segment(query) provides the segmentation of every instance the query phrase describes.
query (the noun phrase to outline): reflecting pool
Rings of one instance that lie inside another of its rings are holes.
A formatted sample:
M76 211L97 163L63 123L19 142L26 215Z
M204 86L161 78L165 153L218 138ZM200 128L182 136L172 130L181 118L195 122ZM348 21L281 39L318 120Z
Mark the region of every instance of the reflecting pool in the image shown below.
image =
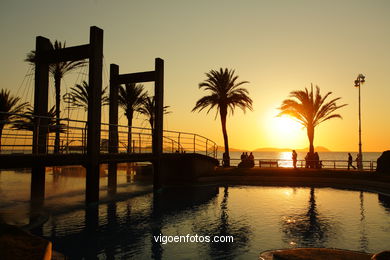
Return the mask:
M54 249L74 259L86 257L137 259L205 259L213 258L228 259L256 259L260 252L273 249L301 247L329 247L369 252L376 252L389 249L390 241L390 197L372 192L321 188L241 186L218 187L212 186L170 188L156 194L152 193L149 185L129 182L120 189L118 197L104 200L98 205L86 207L70 197L79 197L77 189L60 195L48 195L49 199L43 211L49 216L41 227L36 227L31 231L48 239L53 242ZM198 243L194 242L174 242L163 244L155 241L155 237L162 236L229 236L234 238L233 242ZM2 198L0 206L0 212L3 216L11 206L6 204ZM16 213L13 208L8 214ZM2 172L3 186L5 177ZM23 196L21 191L17 196Z

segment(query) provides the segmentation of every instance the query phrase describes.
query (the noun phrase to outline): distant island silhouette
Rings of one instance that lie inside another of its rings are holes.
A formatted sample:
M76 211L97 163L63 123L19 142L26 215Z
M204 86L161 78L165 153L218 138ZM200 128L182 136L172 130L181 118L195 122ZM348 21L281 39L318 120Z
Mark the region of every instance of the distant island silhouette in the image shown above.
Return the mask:
M258 148L254 150L255 152L270 151L284 152L285 151L290 151L294 148L275 148L268 147L264 148ZM316 146L315 149L315 151L320 152L332 152L332 151L325 147L321 146ZM309 147L305 147L307 148L298 149L294 149L298 152L307 152L309 149Z
M290 151L294 148L280 148L266 147L264 148L258 148L254 150L251 151L253 152L283 152ZM315 149L316 151L321 152L332 152L332 151L325 147L321 146L316 146ZM229 151L234 152L250 152L250 150L234 148L229 148ZM298 152L307 152L309 149L309 147L305 147L307 148L298 149L294 149ZM223 149L225 148L221 146L219 147L218 148L218 152L222 152L226 150Z

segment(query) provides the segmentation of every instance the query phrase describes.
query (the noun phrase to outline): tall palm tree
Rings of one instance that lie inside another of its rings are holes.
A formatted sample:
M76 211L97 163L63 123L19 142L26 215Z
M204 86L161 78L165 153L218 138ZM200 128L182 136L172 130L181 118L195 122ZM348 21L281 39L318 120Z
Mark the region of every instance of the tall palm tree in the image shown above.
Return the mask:
M20 102L20 98L18 97L11 96L9 90L1 89L0 94L0 153L1 151L1 139L3 130L5 125L10 123L18 117L17 115L14 114L22 113L27 106L28 106L28 102Z
M152 136L154 131L155 117L155 97L153 96L148 96L142 100L142 102L141 106L138 110L138 112L146 116L150 124L150 125L152 132ZM164 114L167 114L171 112L166 110L170 107L168 106L164 106L163 109Z
M199 84L199 89L203 88L211 92L210 94L203 97L197 101L195 106L192 110L192 112L198 110L200 111L208 107L209 107L207 114L212 108L216 107L217 113L219 112L221 120L225 151L226 158L229 158L229 150L228 137L226 127L226 120L229 108L233 115L235 107L241 108L245 112L246 108L252 111L252 99L249 97L249 93L247 89L240 87L242 85L250 82L246 81L237 82L238 76L234 75L235 71L233 70L224 69L220 68L220 70L211 70L210 72L206 73L207 79ZM230 164L229 160L226 160L224 165L229 166Z
M72 105L83 108L86 112L88 110L88 106L89 88L89 84L85 81L84 80L80 86L80 84L76 84L75 86L70 89L70 93L71 97ZM103 90L102 88L101 97L101 102L102 106L108 105L109 103L109 99L107 95L107 88L106 86Z
M329 91L324 97L320 93L320 88L316 85L316 93L313 92L313 84L311 86L310 92L306 87L304 91L301 90L297 91L292 91L289 96L294 99L287 99L283 101L281 107L278 109L282 111L276 116L286 115L294 118L307 129L307 133L310 145L309 150L309 154L314 154L314 131L316 126L325 121L334 118L342 118L340 114L334 114L333 112L342 107L346 106L348 104L344 104L339 106L335 102L342 98L339 97L326 102L327 97L333 93Z
M86 64L85 59L80 61L69 61L54 63L50 64L49 69L50 73L54 79L55 93L56 123L59 127L60 123L60 115L61 93L61 80L66 74L79 68ZM31 52L27 54L25 61L35 65L36 55L35 51L31 51ZM54 150L55 154L59 152L60 138L60 133L56 131ZM65 48L66 42L62 43L56 40L52 45L54 50L59 50Z
M130 153L132 149L132 138L131 131L132 123L134 112L138 111L142 105L143 100L146 98L147 94L144 90L144 86L141 84L130 83L130 84L121 85L118 92L118 102L120 107L124 110L128 123L128 142L127 151Z

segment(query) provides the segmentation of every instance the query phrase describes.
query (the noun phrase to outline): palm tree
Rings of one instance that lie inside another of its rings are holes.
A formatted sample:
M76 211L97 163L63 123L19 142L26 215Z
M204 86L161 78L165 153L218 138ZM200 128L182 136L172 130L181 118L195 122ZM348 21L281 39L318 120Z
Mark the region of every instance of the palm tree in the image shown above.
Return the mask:
M19 97L15 97L10 95L10 91L8 90L1 89L0 94L0 153L1 151L1 142L2 132L4 128L5 125L10 123L18 117L17 115L14 114L22 113L24 110L28 105L28 103L26 102L21 103Z
M252 111L252 99L248 96L249 94L247 89L240 87L242 85L249 82L247 81L237 82L238 76L234 75L234 70L223 69L218 70L212 70L206 74L207 78L206 80L199 84L199 88L203 88L210 91L210 95L205 96L198 100L195 106L192 110L192 112L197 110L201 111L207 107L209 107L207 114L212 108L216 107L217 113L219 112L221 120L224 142L226 159L224 162L225 167L230 165L229 159L229 152L228 137L226 127L226 120L229 108L233 115L236 106L240 108L245 112L246 108Z
M281 107L278 109L282 111L276 116L287 115L294 118L307 129L307 133L310 145L309 154L314 154L314 147L313 143L314 139L314 131L316 126L325 121L334 118L342 118L340 114L334 114L333 112L338 109L347 105L348 104L344 104L339 106L335 102L342 98L339 97L326 102L327 97L333 93L329 91L324 97L320 93L320 88L316 85L316 92L314 95L313 89L313 85L311 85L310 93L306 87L304 91L294 91L290 92L290 97L294 99L287 99L283 101Z
M37 117L34 114L33 107L29 106L26 113L22 116L23 118L24 119L19 119L14 121L12 124L13 124L12 128L19 130L21 130L34 131L35 121ZM47 133L59 132L61 133L65 132L66 128L66 125L64 124L57 125L56 118L55 119L56 114L55 107L54 105L44 116L47 120L47 126L46 123L45 123Z
M55 110L56 119L56 123L59 127L60 123L60 115L61 93L61 80L66 74L79 68L86 64L85 59L80 61L69 61L54 63L50 64L49 69L50 73L54 79L55 93L55 104L56 112ZM31 51L31 52L27 54L25 61L35 65L36 55L35 51ZM59 152L60 138L60 133L56 131L54 150L55 154ZM59 50L65 48L66 43L64 42L63 44L59 41L56 40L52 45L54 50Z
M120 86L118 93L118 102L120 107L124 110L128 123L128 143L127 150L130 154L132 147L132 138L131 131L132 123L134 112L137 112L140 108L144 99L146 98L147 94L144 90L144 86L141 84L129 83L131 84L125 84L125 86Z
M77 107L82 107L86 111L88 110L88 106L89 88L89 84L85 81L83 81L81 85L76 83L75 87L72 87L70 92L72 104L73 105ZM101 102L102 106L108 105L109 103L109 99L106 93L107 92L107 88L106 86L103 90L102 88L101 97Z
M142 100L142 102L141 106L138 110L138 112L146 116L150 124L152 135L153 136L155 120L155 97L153 96L148 96ZM171 112L166 110L170 107L168 106L164 106L163 109L164 114L167 114Z

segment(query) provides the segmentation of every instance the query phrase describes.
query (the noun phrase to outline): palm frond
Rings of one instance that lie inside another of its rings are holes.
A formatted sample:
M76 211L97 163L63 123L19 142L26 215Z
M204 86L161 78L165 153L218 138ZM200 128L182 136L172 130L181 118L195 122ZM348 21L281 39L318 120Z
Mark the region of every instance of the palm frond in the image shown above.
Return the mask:
M21 130L34 131L34 128L37 120L40 120L42 122L46 121L45 126L47 132L50 133L55 132L64 133L66 130L66 125L61 123L62 124L57 124L55 116L56 116L55 110L55 106L54 106L46 113L42 119L40 119L34 115L32 107L28 107L27 112L19 119L12 122L12 128L17 130Z
M85 81L84 80L80 86L80 84L76 84L75 86L70 89L70 94L72 98L72 105L78 107L82 107L86 112L88 109L88 102L90 89L89 84ZM104 106L109 104L109 99L107 95L107 87L105 87L101 92L101 105Z
M18 114L23 113L25 109L29 106L29 102L21 102L21 98L17 97L11 95L9 90L2 89L0 92L0 112L4 112L0 114L0 125L4 125L10 122L16 118L19 116L15 114Z
M320 89L317 85L315 88L315 94L313 90L313 85L311 85L310 92L306 87L304 91L300 90L290 92L289 99L284 100L279 108L280 112L277 116L287 115L297 119L301 123L306 127L311 126L316 126L321 123L327 120L334 118L341 118L341 116L337 114L331 114L335 111L342 107L346 106L346 104L341 105L337 106L336 102L342 98L338 97L333 99L329 101L326 101L328 97L333 93L328 91L323 97L320 93Z
M238 107L245 112L246 109L253 110L252 106L253 102L249 95L248 90L239 86L250 82L246 81L237 82L238 78L234 70L220 68L219 70L212 70L206 73L205 72L206 78L203 82L199 83L199 88L209 92L209 94L199 99L192 110L192 112L196 111L200 112L208 107L207 114L212 110L210 109L216 108L218 113L222 108L228 108L231 114L233 114L236 107Z

